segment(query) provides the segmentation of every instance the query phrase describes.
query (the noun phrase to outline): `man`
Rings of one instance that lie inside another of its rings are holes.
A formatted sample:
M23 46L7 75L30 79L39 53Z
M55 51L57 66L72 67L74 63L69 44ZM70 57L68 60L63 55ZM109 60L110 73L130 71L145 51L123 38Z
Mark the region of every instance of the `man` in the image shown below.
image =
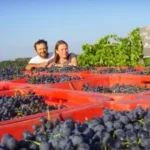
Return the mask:
M31 70L33 68L48 67L52 66L53 64L53 60L54 56L53 53L48 53L48 48L47 41L43 40L38 40L40 41L37 41L34 45L35 50L38 55L34 57L31 59L26 67L26 70Z

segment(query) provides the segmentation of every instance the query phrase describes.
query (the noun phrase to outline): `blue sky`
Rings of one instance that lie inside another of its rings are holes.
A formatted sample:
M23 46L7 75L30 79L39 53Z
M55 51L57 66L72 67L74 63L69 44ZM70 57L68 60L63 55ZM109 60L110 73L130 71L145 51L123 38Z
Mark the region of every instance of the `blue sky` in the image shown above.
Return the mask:
M42 0L1 0L0 5L0 60L11 59L22 57L31 57L36 55L33 46L35 42L39 39L44 39L48 41L49 47L49 51L53 51L56 42L61 39L65 40L69 45L70 51L76 53L81 53L82 51L81 46L85 43L89 43L93 44L95 42L101 37L106 36L104 35L114 33L121 36L125 36L133 29L137 27L150 26L150 20L149 18L150 14L150 10L149 8L150 4L149 0L108 0Z

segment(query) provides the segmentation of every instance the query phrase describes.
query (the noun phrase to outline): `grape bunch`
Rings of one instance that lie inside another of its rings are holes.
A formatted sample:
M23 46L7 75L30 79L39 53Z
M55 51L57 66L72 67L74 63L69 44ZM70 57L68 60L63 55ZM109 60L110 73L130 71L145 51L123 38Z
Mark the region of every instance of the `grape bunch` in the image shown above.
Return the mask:
M90 84L86 83L88 84L84 84L82 88L82 91L92 92L107 93L136 93L143 92L149 90L149 88L140 86L132 85L116 84L110 87L100 86L90 86Z
M0 121L9 120L16 118L18 118L26 116L33 115L39 113L46 112L47 110L51 111L53 110L57 110L59 108L54 105L48 105L45 103L45 99L44 96L38 96L33 92L31 92L29 91L26 96L19 94L14 95L16 96L8 96L6 95L0 96ZM61 109L66 108L66 106L62 105L59 107Z
M15 67L10 68L10 67L6 68L3 68L5 69L0 68L0 81L7 80L19 79L29 77L29 75L25 75L23 74L23 70L19 68Z
M97 70L93 67L88 67L74 66L66 66L62 67L52 66L53 67L44 68L40 68L32 70L33 73L41 72L46 71L44 72L55 73L62 73L77 72L84 71L93 70Z
M137 75L150 75L150 67L147 67L147 68L141 71L138 71L133 74Z
M137 71L136 70L134 67L130 66L126 69L119 67L118 69L114 67L108 67L101 70L94 70L93 73L100 74L107 74L120 73L125 73Z
M52 74L48 75L46 75L34 76L30 77L28 81L29 84L50 84L62 82L74 80L76 80L83 79L81 77L77 76L72 76L74 77L67 75L60 75L58 78L56 75Z
M129 150L150 150L150 107L145 110L140 106L139 106L131 111L117 111L105 108L101 117L94 117L90 120L86 120L82 123L78 121L74 121L72 117L68 117L65 121L61 121L56 118L50 121L45 118L40 118L40 125L34 123L32 127L34 132L27 131L27 130L22 133L23 137L21 141L17 141L12 135L8 134L3 135L1 142L1 146L3 150L63 150L120 150L124 149Z

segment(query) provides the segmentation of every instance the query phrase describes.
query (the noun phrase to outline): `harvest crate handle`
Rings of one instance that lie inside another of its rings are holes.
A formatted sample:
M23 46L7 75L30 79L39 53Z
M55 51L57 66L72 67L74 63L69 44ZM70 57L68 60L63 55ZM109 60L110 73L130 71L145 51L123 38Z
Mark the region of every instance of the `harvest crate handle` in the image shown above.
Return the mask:
M146 84L150 84L150 81L143 81L142 83Z
M14 95L17 96L17 93L20 92L20 94L24 95L26 94L22 91L24 90L19 89L15 89L15 91Z
M68 82L71 89L72 90L76 90L70 81Z

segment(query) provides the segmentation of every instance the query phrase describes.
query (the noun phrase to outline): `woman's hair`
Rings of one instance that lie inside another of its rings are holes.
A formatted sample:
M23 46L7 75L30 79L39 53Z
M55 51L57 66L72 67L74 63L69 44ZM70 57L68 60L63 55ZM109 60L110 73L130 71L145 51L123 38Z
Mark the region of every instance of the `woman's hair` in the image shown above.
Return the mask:
M59 60L59 56L56 52L57 49L58 51L58 47L62 44L65 44L68 48L68 45L65 41L61 40L60 40L56 43L54 53L55 53L54 57L54 61L56 64Z

